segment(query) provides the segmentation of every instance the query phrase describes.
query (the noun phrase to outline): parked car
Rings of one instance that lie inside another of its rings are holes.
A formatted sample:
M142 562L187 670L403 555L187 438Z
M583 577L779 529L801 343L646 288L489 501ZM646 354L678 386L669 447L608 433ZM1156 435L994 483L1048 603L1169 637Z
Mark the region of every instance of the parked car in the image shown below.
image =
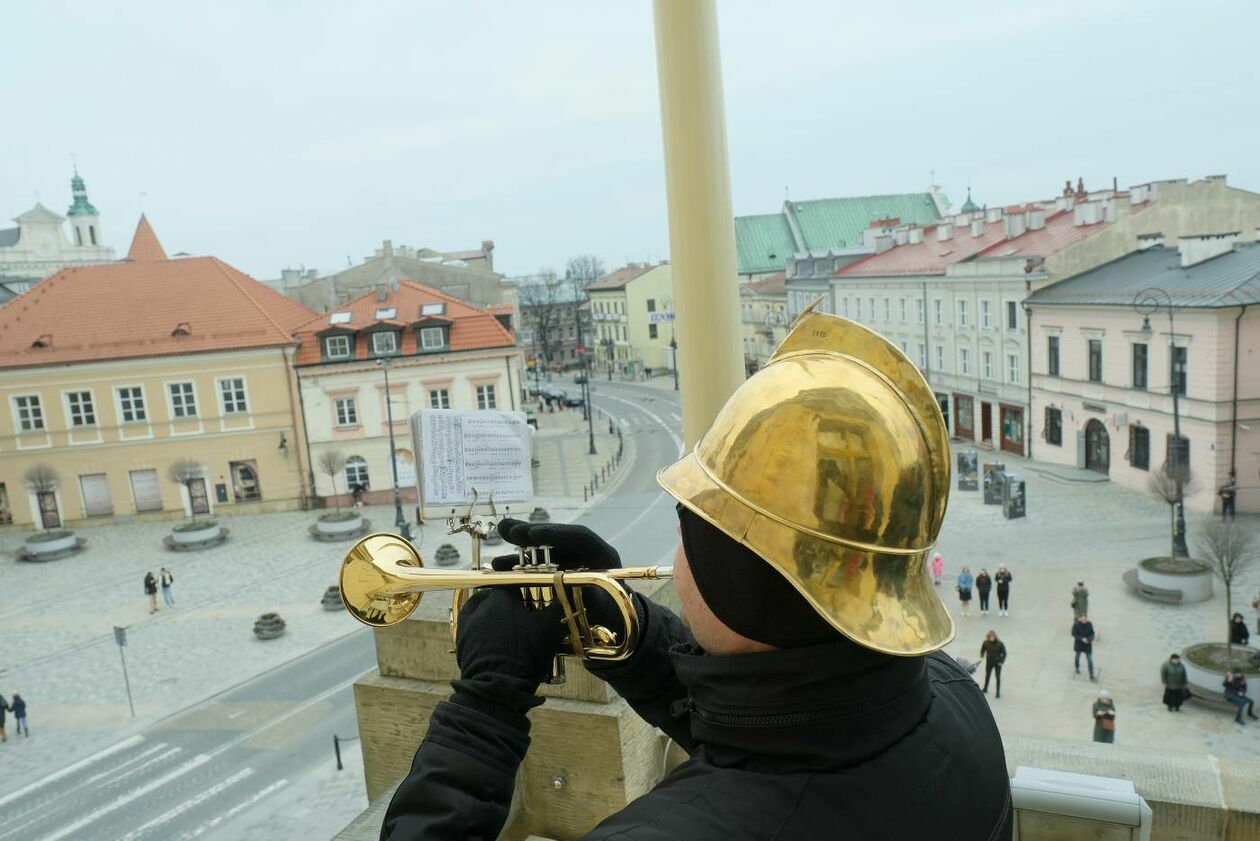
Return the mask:
M584 405L585 401L583 395L580 391L573 392L564 392L563 402L566 407L580 407Z
M579 372L575 377L574 382L579 385L585 384L588 380L585 372Z

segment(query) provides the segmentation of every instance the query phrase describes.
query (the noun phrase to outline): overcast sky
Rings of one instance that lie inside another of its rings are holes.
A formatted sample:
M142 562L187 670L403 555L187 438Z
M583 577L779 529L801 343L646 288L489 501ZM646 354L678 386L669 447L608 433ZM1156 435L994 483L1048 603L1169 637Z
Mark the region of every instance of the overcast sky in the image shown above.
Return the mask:
M173 2L41 2L15 4L4 13L0 215L14 217L39 200L61 214L68 208L72 154L101 214L107 243L124 253L142 206L168 251L216 255L259 278L276 277L284 266L334 270L367 255L384 240L453 251L495 240L496 268L511 275L562 266L570 255L593 252L612 269L628 260L665 259L668 247L651 10L646 0L563 2ZM734 0L719 3L734 208L737 215L776 211L787 192L794 199L926 190L932 171L957 208L970 181L977 202L997 204L1053 196L1068 177L1092 187L1226 172L1234 185L1260 191L1260 124L1253 56L1260 3L1058 1L1045 3Z

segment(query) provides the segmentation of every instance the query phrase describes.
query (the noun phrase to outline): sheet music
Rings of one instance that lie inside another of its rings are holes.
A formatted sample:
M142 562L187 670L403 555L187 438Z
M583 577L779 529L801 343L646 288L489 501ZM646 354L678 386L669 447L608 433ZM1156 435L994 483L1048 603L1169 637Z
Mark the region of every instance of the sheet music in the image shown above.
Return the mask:
M424 409L411 417L411 430L420 465L418 480L422 508L467 506L475 487L482 505L486 503L492 491L496 503L523 503L533 499L530 431L524 413L501 411L457 411Z

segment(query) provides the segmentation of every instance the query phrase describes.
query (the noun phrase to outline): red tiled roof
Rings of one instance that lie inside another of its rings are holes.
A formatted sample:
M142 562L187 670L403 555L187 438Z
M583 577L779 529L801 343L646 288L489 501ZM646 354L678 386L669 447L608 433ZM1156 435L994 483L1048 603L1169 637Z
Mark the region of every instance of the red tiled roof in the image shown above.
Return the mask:
M755 294L770 295L780 295L786 293L786 274L782 271L757 280L747 282L746 286Z
M148 260L64 269L0 309L0 369L291 345L295 328L312 317L312 312L212 256L170 260ZM182 324L188 335L171 335ZM45 347L33 347L43 337Z
M126 259L133 262L161 260L166 260L167 256L155 233L143 213L139 221Z
M616 270L609 274L594 281L587 286L587 291L600 291L622 289L631 281L655 268L655 265L645 264L633 264Z
M453 352L516 346L512 334L489 311L471 305L429 287L404 280L381 301L375 292L368 293L343 305L336 310L309 319L295 330L301 343L297 356L297 365L316 364L322 361L321 336L330 333L357 333L382 324L402 329L400 355L404 356L418 353L418 332L407 327L430 319L450 325L449 350ZM368 359L370 350L368 341L357 341L355 345L355 359ZM425 304L445 304L441 315L421 316L421 309ZM395 309L395 317L388 319L376 319L376 311L389 308ZM334 313L350 313L349 322L333 324L331 320Z
M1007 240L1003 221L984 223L982 236L972 236L970 224L954 225L950 240L937 240L937 226L925 227L922 242L896 246L880 254L869 255L840 269L835 275L843 277L898 276L944 274L948 266L976 256L987 258L1007 256L1045 256L1091 234L1107 223L1084 226L1074 225L1074 211L1063 211L1046 217L1044 227Z

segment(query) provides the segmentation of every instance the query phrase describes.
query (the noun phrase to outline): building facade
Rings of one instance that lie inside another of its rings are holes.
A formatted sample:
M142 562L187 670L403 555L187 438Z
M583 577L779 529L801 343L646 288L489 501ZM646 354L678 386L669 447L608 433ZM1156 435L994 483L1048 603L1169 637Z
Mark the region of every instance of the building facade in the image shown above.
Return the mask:
M40 204L13 219L19 227L0 230L0 294L5 296L1 301L26 291L41 280L66 267L112 262L115 258L114 249L105 246L99 211L88 201L85 183L76 171L71 181L73 202L64 218ZM71 231L67 234L64 225L68 217Z
M491 313L419 284L402 281L382 294L367 294L308 321L296 330L300 345L297 368L317 495L325 498L325 504L344 503L353 485L363 485L367 502L387 503L393 500L393 472L396 468L403 501L413 505L417 499L417 455L412 448L408 419L421 408L467 411L483 409L522 410L523 358L511 332ZM329 451L343 456L345 465L330 475L324 467ZM391 419L395 446L391 465L390 435Z
M279 510L301 506L309 494L304 442L293 367L296 344L290 331L313 314L213 257L169 260L143 216L126 262L62 270L0 310L0 518L15 525L43 528L119 516L171 516L196 513ZM195 461L201 476L185 484L171 479L171 466L183 461ZM29 482L34 467L52 474L56 486L50 490Z
M745 370L750 375L765 365L771 355L786 336L789 324L787 313L785 277L784 273L776 273L757 280L740 282L741 323Z
M1184 492L1187 508L1210 512L1218 503L1217 492L1234 470L1238 484L1237 510L1260 511L1260 369L1251 362L1260 342L1260 243L1241 241L1241 232L1180 238L1175 248L1159 243L1035 293L1028 300L1032 340L1032 412L1039 430L1034 450L1037 459L1099 471L1115 482L1140 491L1150 491L1152 474L1176 458L1175 427L1180 426L1182 460L1193 478Z
M617 270L591 283L587 288L591 309L593 348L596 354L592 364L610 375L615 372L631 377L673 369L675 357L674 306L671 266L667 263L653 264L635 263Z

